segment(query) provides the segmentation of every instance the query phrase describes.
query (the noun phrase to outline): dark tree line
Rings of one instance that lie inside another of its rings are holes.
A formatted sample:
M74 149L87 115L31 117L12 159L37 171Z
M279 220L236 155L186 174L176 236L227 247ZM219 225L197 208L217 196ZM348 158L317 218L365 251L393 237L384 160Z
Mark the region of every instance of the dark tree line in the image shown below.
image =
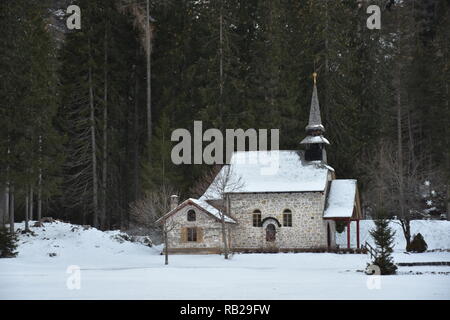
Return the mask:
M193 120L203 120L203 128L279 128L281 149L298 149L306 125L312 86L311 72L318 72L319 97L327 137L332 143L328 150L328 160L340 177L358 178L367 210L385 210L403 219L406 234L411 210L416 207L418 187L426 179L432 179L450 199L449 16L449 2L444 0L408 1L396 2L387 9L384 1L292 1L286 0L150 1L151 29L151 126L148 122L145 3L131 0L81 0L69 2L79 5L82 11L82 30L64 31L63 37L56 36L48 30L56 9L68 7L64 1L4 0L0 5L0 22L3 32L0 54L0 153L3 219L7 221L14 211L18 220L46 215L103 228L129 227L130 204L142 198L145 193L168 185L188 197L193 185L210 169L205 165L174 165L170 160L172 130L179 128L193 129ZM368 4L378 4L382 9L381 30L369 30L366 26ZM150 146L147 132L149 126L153 132Z

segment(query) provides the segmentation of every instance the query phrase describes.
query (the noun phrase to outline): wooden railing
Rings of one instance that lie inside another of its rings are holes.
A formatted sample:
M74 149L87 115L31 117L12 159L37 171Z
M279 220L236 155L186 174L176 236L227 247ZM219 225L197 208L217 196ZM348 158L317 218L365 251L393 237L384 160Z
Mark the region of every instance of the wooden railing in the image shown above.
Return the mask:
M374 248L366 241L364 245L363 246L363 247L368 250L367 251L370 255L372 259L376 257L377 253L377 250Z

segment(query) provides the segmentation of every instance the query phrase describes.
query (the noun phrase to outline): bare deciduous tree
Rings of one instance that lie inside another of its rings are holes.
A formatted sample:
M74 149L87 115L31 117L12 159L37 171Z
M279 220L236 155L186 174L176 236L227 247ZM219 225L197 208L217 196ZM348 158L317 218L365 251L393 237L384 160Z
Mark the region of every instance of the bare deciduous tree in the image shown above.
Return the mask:
M165 265L168 265L169 261L168 262L169 251L169 247L168 234L176 228L178 224L175 221L172 217L166 218L162 226L162 230L164 239L164 245L165 261Z
M149 229L157 229L163 234L165 258L165 264L168 264L168 252L169 250L168 235L176 226L176 224L172 218L165 219L164 223L160 226L156 224L156 221L170 211L170 196L177 193L172 187L163 185L156 191L146 192L143 197L130 204L130 218L133 223L138 224Z
M225 259L229 259L229 252L225 219L225 211L229 216L229 208L230 210L228 192L236 192L240 190L244 187L244 183L241 178L235 173L230 165L225 165L218 172L218 167L214 168L209 172L199 181L194 189L199 195L199 191L206 189L204 196L207 200L215 200L214 206L218 209L220 215L222 227L222 234L224 250L224 255ZM206 188L204 188L205 185L210 185Z
M373 158L370 162L365 165L365 169L368 179L367 191L365 193L365 202L370 209L376 211L382 211L386 210L392 216L397 216L402 229L408 248L411 238L411 232L410 221L415 217L419 217L420 201L420 196L419 187L425 180L433 177L436 173L424 165L426 159L419 157L404 157L403 170L398 169L402 164L399 163L397 147L386 141L382 141L376 151L367 156L367 159Z

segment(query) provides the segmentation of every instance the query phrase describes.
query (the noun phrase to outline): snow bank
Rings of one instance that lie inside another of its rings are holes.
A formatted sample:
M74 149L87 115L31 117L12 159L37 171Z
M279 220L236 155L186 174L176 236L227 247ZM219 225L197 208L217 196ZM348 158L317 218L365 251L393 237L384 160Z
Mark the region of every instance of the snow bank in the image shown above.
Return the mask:
M92 228L87 230L67 223L45 223L44 228L31 228L37 236L20 235L19 257L10 259L0 259L0 300L15 299L225 299L423 299L450 299L450 276L438 272L450 272L449 267L401 267L399 276L382 276L380 290L370 290L367 286L368 276L361 272L369 261L369 256L361 254L308 253L288 254L235 254L228 261L219 255L170 255L168 265L164 265L164 256L159 255L162 246L149 248L141 244L120 240L118 231L103 232ZM426 240L433 244L439 240L448 243L450 223L442 221L414 221L413 232L423 232ZM431 252L416 254L407 254L397 251L394 255L394 262L450 261L450 252ZM75 274L70 271L73 266L79 266L79 289L69 287ZM372 221L363 221L362 226L365 234L372 225ZM409 274L410 270L421 271L421 275ZM48 253L57 253L56 257L50 257ZM433 232L437 238L430 238Z
M44 223L44 227L30 227L30 230L36 235L26 234L19 234L18 259L49 259L50 255L54 255L51 259L60 259L77 260L81 257L86 258L91 261L98 261L112 257L117 257L126 255L141 254L147 255L160 253L156 248L151 248L137 242L133 242L125 240L127 235L118 230L112 231L101 231L95 228L90 228L86 229L82 226L57 221L52 223ZM16 223L16 229L24 230L24 223ZM30 222L30 226L34 225L34 222Z
M411 223L411 231L412 235L419 233L421 233L428 245L428 250L437 249L450 249L450 221L428 220L413 220ZM370 230L374 228L374 224L372 220L360 220L360 235L361 245L367 241L369 244L373 245L373 240L369 233ZM399 251L405 250L406 246L406 242L404 238L402 229L398 221L391 221L390 225L396 232L396 237L394 248ZM342 247L346 247L347 243L347 237L346 230L340 234L336 233L336 242ZM350 229L352 246L356 246L356 222L352 222Z

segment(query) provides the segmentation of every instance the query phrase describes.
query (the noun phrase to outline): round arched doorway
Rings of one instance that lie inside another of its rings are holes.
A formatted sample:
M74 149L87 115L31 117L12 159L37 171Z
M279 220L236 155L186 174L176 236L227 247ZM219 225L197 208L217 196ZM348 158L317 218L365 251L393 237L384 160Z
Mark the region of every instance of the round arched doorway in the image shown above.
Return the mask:
M273 223L269 223L266 227L266 241L269 242L274 242L276 239L276 228L274 224Z

